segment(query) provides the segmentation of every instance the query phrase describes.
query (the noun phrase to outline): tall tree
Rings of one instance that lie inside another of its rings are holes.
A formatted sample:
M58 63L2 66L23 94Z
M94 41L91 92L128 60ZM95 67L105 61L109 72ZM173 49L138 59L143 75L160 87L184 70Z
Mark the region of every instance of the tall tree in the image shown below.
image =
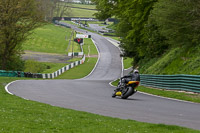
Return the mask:
M95 13L95 15L98 19L103 20L104 20L116 14L113 12L115 11L114 8L118 6L117 1L120 1L118 0L93 0L91 1L95 4L98 11L99 12Z
M45 15L45 20L48 21L52 21L53 19L53 17L61 17L59 18L69 16L71 15L71 6L68 6L71 4L72 0L35 0L37 1L41 4L39 4L39 8Z
M96 17L100 19L105 19L112 16L115 16L119 21L117 28L117 34L122 38L121 41L121 46L123 49L123 54L121 55L128 57L135 57L134 61L136 62L145 55L145 51L144 48L149 44L144 41L146 36L145 27L148 21L148 19L150 12L153 8L154 3L158 1L156 0L108 0L93 0L93 2L98 5L96 6L99 13L96 13Z
M153 11L152 12L151 19L155 21L159 28L161 35L165 36L168 40L168 43L175 47L178 46L188 46L199 45L200 43L200 1L198 0L159 0L159 1L155 6Z
M21 45L24 40L25 40L32 30L40 26L44 19L43 14L39 9L38 7L39 7L38 3L34 0L0 0L0 63L1 69L8 70L9 70L11 65L18 65L13 63L18 56L19 58L22 51Z
M52 4L54 4L52 0L36 0L36 1L41 4L38 4L38 9L39 7L40 11L44 13L44 17L45 21L52 21L54 13L54 5Z

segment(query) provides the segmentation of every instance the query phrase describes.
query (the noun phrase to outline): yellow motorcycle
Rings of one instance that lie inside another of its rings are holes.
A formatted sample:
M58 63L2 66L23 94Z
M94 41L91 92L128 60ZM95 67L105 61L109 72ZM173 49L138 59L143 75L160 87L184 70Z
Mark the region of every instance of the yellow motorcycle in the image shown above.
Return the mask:
M124 78L121 78L119 82L116 90L115 91L112 96L113 98L117 96L121 97L122 99L126 99L130 96L137 92L136 88L138 87L140 82L138 81L130 81Z

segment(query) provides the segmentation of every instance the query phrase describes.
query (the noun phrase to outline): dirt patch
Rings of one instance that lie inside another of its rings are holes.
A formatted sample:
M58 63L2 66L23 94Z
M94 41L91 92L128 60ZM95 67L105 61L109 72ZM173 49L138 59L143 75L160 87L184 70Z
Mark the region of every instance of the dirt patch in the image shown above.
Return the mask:
M49 53L36 52L30 51L25 51L25 54L22 55L22 59L25 60L35 60L39 62L46 62L61 63L66 63L67 61L71 59L72 58L66 55L61 54Z

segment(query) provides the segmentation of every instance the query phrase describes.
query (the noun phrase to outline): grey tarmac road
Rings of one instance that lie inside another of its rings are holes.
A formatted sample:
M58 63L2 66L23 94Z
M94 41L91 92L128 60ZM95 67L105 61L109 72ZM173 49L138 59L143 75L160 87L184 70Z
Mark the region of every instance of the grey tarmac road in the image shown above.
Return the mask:
M115 117L125 119L130 119L145 122L156 123L160 123L172 125L177 125L195 129L200 130L200 104L180 101L162 98L145 94L139 92L125 100L117 98L112 98L111 95L115 87L110 86L109 82L121 76L121 59L119 56L120 50L113 45L103 37L94 33L90 33L95 41L100 53L99 61L96 67L93 72L88 76L82 79L74 80L23 80L17 81L13 83L8 86L8 90L15 95L29 100L38 101L42 103L46 103L51 105L77 110L88 112L101 115ZM81 32L85 32L84 30L80 30ZM74 28L78 30L75 26Z

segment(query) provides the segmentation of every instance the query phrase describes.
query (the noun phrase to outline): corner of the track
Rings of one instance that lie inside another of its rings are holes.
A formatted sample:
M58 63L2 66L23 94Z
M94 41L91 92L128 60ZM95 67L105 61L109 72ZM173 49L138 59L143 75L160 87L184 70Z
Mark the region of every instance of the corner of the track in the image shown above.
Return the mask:
M9 91L8 88L10 85L20 80L15 80L17 81L13 81L7 84L5 87L6 92L11 95L15 95Z

